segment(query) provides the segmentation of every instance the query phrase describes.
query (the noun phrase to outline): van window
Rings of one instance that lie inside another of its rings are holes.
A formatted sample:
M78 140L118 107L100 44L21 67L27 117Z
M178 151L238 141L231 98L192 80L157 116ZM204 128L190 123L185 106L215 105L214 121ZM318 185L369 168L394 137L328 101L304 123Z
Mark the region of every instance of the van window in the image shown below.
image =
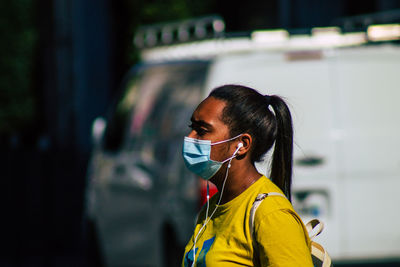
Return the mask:
M104 148L109 151L117 151L125 144L127 149L144 149L141 145L152 143L155 139L162 140L172 138L178 135L182 135L182 130L187 128L188 119L186 117L190 114L201 99L201 92L207 71L208 63L207 62L184 62L177 64L171 64L146 66L137 72L136 75L129 78L124 90L116 105L112 116L109 121L105 136ZM158 153L158 155L165 155L165 153Z
M104 149L108 151L115 151L119 149L122 143L126 122L131 110L133 104L132 97L128 97L133 95L136 90L137 86L133 86L136 84L136 77L130 77L130 78L126 86L127 90L123 90L122 94L119 99L115 106L111 117L108 118L107 128L106 129L104 139Z
M189 132L188 124L191 114L202 98L202 90L206 75L207 65L198 63L189 65L176 65L160 66L149 70L147 78L144 76L140 94L142 101L136 105L131 121L130 128L128 134L128 148L138 152L142 161L146 165L170 168L172 172L177 170L171 166L181 161L181 156L180 154L183 136Z

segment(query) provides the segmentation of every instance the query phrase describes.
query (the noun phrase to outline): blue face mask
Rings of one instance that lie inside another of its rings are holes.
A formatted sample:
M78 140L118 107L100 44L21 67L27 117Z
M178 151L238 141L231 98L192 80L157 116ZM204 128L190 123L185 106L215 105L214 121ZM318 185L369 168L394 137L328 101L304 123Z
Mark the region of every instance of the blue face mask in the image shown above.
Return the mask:
M185 164L188 169L197 175L206 180L208 180L214 176L218 171L221 168L222 164L232 159L236 156L237 151L229 158L221 162L215 161L210 159L211 150L211 146L214 145L219 144L233 140L241 136L241 134L237 136L230 139L225 140L213 143L209 140L201 140L188 137L184 138L183 148L182 152Z

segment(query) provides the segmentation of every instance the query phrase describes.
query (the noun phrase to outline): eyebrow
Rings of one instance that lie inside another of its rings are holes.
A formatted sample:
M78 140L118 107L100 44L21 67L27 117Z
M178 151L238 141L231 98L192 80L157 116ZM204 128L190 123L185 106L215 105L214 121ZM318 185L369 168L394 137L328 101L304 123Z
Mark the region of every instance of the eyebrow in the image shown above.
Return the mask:
M192 123L197 124L197 125L209 128L213 128L213 126L212 125L208 123L203 120L197 120L192 117L190 118L192 119L190 119Z

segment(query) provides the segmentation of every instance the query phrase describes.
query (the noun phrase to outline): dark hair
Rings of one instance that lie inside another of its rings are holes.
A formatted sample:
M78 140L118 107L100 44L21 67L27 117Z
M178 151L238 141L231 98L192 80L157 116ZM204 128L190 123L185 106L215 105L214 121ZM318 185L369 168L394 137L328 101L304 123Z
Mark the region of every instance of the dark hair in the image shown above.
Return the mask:
M213 90L209 96L226 102L221 119L229 127L231 137L244 133L249 133L252 137L252 147L250 151L250 156L252 163L258 162L262 160L264 155L274 146L272 158L270 178L284 193L290 201L291 199L292 162L293 144L293 132L291 115L288 107L281 97L274 95L264 96L255 90L251 88L239 85L224 85Z

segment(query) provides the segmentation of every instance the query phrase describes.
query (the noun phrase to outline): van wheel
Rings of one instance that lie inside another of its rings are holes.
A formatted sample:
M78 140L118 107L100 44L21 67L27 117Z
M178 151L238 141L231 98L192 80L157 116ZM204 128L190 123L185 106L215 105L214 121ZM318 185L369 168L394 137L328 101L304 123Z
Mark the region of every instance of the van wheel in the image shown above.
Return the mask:
M172 267L181 266L184 250L184 246L180 245L177 239L175 232L171 226L169 225L165 225L163 231L163 240L164 266L167 267Z

